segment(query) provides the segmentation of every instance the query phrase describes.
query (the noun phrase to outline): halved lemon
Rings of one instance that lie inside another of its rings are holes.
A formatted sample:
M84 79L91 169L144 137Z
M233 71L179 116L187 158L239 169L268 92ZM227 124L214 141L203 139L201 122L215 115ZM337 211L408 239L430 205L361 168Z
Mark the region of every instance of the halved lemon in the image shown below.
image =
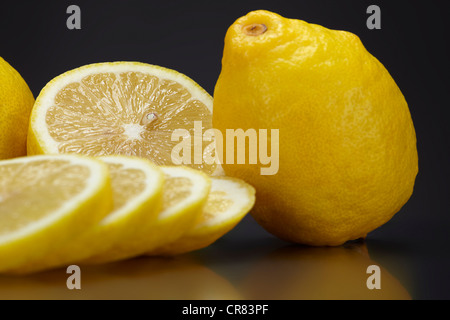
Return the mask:
M99 221L112 209L112 198L109 175L107 166L102 162L84 157L71 155L60 155L58 156L40 156L20 158L0 162L0 272L26 266L30 262L53 251Z
M89 257L106 251L112 247L118 242L133 237L136 231L153 225L161 206L161 199L164 174L159 168L146 159L122 156L107 156L99 158L109 167L113 197L113 210L99 222L55 251L41 257L36 261L22 268L17 269L14 273L28 273L79 262Z
M122 239L108 250L82 261L87 264L95 264L116 261L138 256L174 241L179 238L186 232L193 227L201 214L202 208L206 201L211 187L211 180L204 172L181 166L162 166L161 169L164 173L165 177L162 196L162 209L158 214L155 222L150 225L143 225L141 228L134 230L133 236Z
M202 131L212 127L212 97L190 78L176 71L158 66L135 62L113 62L87 65L67 72L50 81L39 94L31 114L28 141L28 154L42 154L75 153L97 156L116 154L137 156L147 158L158 165L173 165L175 156L177 163L184 157L186 165L203 171L208 174L214 173L217 167L211 154L214 146L214 137L202 139ZM190 155L181 148L175 149L181 141L191 144ZM176 137L171 135L177 131Z
M227 177L211 177L212 183L211 190L199 220L196 223L188 232L176 241L156 249L146 254L151 255L173 255L180 254L200 249L210 245L234 228L246 215L252 208L255 202L255 189L251 186L240 179Z

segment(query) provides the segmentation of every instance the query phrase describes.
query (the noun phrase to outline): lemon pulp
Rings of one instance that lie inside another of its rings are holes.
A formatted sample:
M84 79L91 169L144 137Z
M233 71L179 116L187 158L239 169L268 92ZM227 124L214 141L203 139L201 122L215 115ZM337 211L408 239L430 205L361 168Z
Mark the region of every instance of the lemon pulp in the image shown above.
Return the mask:
M0 271L15 272L20 269L34 268L33 263L62 246L78 235L97 223L109 212L112 206L112 198L109 174L106 166L99 161L79 156L59 155L61 156L40 156L19 158L0 162Z
M31 226L36 222L47 218L51 218L51 215L66 202L81 192L86 188L86 183L90 173L89 169L80 165L71 165L69 161L63 160L55 159L53 160L47 160L37 161L30 163L13 163L0 166L0 236L10 234L14 230L19 230Z
M42 153L78 153L93 156L101 156L114 154L144 157L159 165L172 165L172 151L176 145L180 143L180 139L172 139L172 133L177 129L181 129L188 136L193 150L194 142L201 145L201 152L207 152L211 139L200 142L195 138L194 121L201 121L202 131L212 127L212 98L191 79L173 70L147 64L130 62L115 62L89 65L67 72L51 81L42 91L33 110L28 150L29 154ZM214 172L216 165L196 160L193 151L191 161L187 165L210 174Z

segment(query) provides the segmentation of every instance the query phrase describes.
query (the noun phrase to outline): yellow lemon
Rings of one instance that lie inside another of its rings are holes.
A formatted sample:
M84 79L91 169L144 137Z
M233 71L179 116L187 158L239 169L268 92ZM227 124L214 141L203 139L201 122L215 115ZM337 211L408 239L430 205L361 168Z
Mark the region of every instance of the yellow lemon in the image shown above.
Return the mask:
M34 103L34 97L25 81L17 71L0 56L0 159L6 159L23 156L27 154L26 147L28 125L30 113Z
M221 74L215 87L213 125L225 135L225 129L279 129L279 172L274 175L260 175L260 164L224 164L225 174L242 178L254 186L259 196L252 214L259 223L270 232L285 240L312 245L339 245L349 240L364 237L371 231L387 222L410 199L418 169L418 160L415 131L405 98L385 67L366 50L358 37L350 32L332 30L299 20L284 18L277 14L263 10L251 12L235 21L226 34Z
M212 127L212 97L190 78L176 71L158 66L135 62L113 62L87 65L67 72L50 81L39 94L31 115L28 142L28 154L78 153L93 156L101 156L115 154L144 157L159 165L171 165L184 159L184 164L211 174L217 169L213 159L205 160L214 138L206 139L196 143L195 121L202 131ZM181 138L189 145L190 156L175 152Z
M26 157L9 160L0 161L0 272L9 272L25 268L35 261L60 247L101 220L112 208L112 198L109 173L106 165L99 161L83 157L71 155L60 155L58 156L42 156Z

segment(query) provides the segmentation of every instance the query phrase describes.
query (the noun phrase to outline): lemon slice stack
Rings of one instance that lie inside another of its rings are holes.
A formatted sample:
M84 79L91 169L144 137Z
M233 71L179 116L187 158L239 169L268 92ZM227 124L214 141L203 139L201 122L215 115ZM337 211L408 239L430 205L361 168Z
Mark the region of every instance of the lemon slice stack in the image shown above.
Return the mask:
M214 137L198 143L195 122L201 123L201 132L212 127L212 98L193 80L173 70L132 61L89 65L64 73L48 83L37 98L31 114L28 135L28 157L0 162L0 273L25 274L72 264L95 264L117 261L141 255L171 255L199 249L210 244L227 232L242 219L254 204L254 189L241 180L216 177L221 169L212 153ZM173 151L180 141L172 139L172 132L180 130L192 138L189 147L201 154L182 155L189 162L184 166L174 166Z
M214 242L238 223L254 205L254 189L243 181L224 177L210 177L199 170L180 166L156 166L147 159L125 156L92 157L67 155L39 155L0 162L0 272L7 273L24 274L72 264L95 264L122 260L146 254L157 255L172 255L200 249Z

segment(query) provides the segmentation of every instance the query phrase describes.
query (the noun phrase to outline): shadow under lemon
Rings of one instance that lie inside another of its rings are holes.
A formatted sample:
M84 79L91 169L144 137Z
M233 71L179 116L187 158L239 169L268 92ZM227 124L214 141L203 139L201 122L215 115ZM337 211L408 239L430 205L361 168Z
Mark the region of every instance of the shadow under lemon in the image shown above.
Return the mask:
M266 299L273 300L411 300L410 295L400 282L381 266L371 259L365 243L361 242L352 242L339 247L307 247L292 245L280 248L270 253L255 264L254 268L250 268L248 276L244 278L240 286L244 298L260 300ZM379 265L381 289L367 289L367 279L372 275L366 273L369 265Z
M66 269L60 269L27 276L16 277L12 276L0 276L0 300L17 299L63 300L74 299L112 299L121 300L134 299L162 300L241 299L240 295L230 282L186 255L173 258L149 258L143 257L125 261L97 266L81 266L81 290L69 290L65 284L70 274L66 274Z

